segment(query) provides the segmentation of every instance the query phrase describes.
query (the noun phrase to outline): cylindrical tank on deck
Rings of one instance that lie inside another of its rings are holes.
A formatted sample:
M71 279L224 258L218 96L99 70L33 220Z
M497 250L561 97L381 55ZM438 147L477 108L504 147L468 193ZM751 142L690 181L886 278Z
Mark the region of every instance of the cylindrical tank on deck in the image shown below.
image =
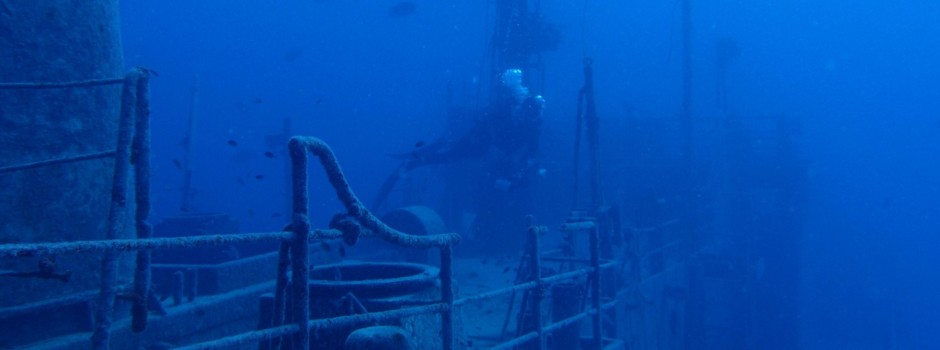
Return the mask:
M117 0L66 1L62 0L5 0L0 3L0 57L0 83L68 82L121 77L124 72ZM116 144L116 134L121 88L120 84L77 87L30 89L0 89L0 167L114 150ZM0 174L0 243L40 242L100 239L105 237L114 164L113 158L101 158ZM57 268L74 271L69 282L45 279L0 277L0 309L64 297L74 297L94 292L99 286L100 254L55 256ZM35 271L41 256L0 260L0 271ZM0 330L0 339L13 339L4 336ZM126 235L133 234L129 225Z

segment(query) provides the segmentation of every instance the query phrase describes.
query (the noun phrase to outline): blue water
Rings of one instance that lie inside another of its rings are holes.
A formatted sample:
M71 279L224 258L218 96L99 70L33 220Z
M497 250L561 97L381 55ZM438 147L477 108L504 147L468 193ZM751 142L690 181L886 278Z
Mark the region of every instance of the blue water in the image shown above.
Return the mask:
M940 320L940 270L935 251L940 245L940 168L936 163L940 140L940 1L753 1L692 1L693 114L697 119L722 115L715 98L715 43L721 38L734 38L742 52L728 67L727 85L729 112L745 118L787 115L803 124L797 147L807 163L805 200L797 210L805 214L800 250L791 252L799 278L798 308L799 346L808 349L940 349L934 327ZM388 154L410 151L417 142L429 142L445 134L448 83L458 104L480 106L486 104L486 46L492 30L487 1L414 1L413 11L388 12L398 1L204 1L184 2L122 2L122 32L127 66L143 65L160 73L152 82L155 221L178 212L182 175L173 162L183 158L182 141L191 105L190 90L198 79L197 127L193 145L195 206L199 211L226 212L239 220L243 231L275 230L286 224L285 150L265 143L265 136L280 133L284 118L292 120L292 134L318 136L333 146L355 191L369 203L384 179L399 163ZM673 1L542 1L542 14L559 28L562 38L558 49L544 54L545 82L539 93L546 97L540 159L546 171L539 197L543 204L532 210L545 222L560 222L569 208L574 117L583 56L594 57L598 108L602 125L622 125L629 114L658 118L678 118L681 80L680 7ZM621 161L637 150L626 148L621 128L607 128L601 133L607 201L633 204L631 178ZM339 207L315 170L312 208L316 225L324 226Z

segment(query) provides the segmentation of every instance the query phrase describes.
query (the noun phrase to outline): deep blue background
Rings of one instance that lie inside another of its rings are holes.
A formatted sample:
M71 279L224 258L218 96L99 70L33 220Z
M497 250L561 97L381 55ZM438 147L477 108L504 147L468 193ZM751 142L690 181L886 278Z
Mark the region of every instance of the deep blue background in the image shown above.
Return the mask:
M940 171L936 157L940 144L940 2L924 0L893 1L703 0L693 1L695 90L695 117L714 116L714 42L721 37L735 37L743 51L728 73L730 110L744 116L785 115L802 119L805 132L800 146L810 165L810 198L803 250L801 300L802 344L807 348L882 348L886 337L894 337L901 348L940 348L940 337L931 334L940 320L940 265L935 251L940 247ZM194 182L198 210L227 212L241 220L243 231L279 229L286 219L270 217L284 211L283 157L266 158L264 136L280 132L282 118L292 118L295 133L321 137L332 145L357 192L368 202L395 163L385 154L407 150L417 141L432 139L443 131L446 88L450 81L458 97L471 100L483 73L484 44L490 32L485 1L416 1L416 13L402 18L387 16L386 9L396 1L208 1L122 2L123 36L127 66L144 65L160 73L153 83L155 219L177 212L181 175L171 161L180 157L194 76L200 80ZM545 155L550 193L542 196L566 203L575 94L581 84L580 61L585 54L595 57L599 111L603 121L614 124L630 109L665 118L676 117L679 106L679 11L674 1L575 1L545 0L542 11L563 30L560 50L547 54L546 98ZM617 133L604 133L607 189L614 201L628 180L618 175L618 158ZM329 191L315 189L312 206L321 225L336 208ZM543 208L544 214L563 213L564 206ZM225 144L230 139L238 141L237 148Z

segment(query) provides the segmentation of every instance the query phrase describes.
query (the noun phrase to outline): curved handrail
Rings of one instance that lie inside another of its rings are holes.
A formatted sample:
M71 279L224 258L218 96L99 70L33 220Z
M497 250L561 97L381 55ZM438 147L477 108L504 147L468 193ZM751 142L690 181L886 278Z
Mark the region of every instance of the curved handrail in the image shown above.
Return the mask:
M372 214L352 191L333 152L327 144L318 138L303 136L296 136L291 138L288 144L292 163L294 169L306 169L306 155L308 151L318 158L324 171L338 198L344 206L349 216L356 219L363 227L375 233L375 235L391 243L404 246L423 248L436 247L460 243L461 238L459 234L451 233L422 236L414 235L402 232L388 226ZM302 194L297 192L301 190L304 199L296 204L306 208L306 179L302 179L302 185L294 188L294 197ZM295 172L295 176L301 173ZM303 175L307 175L304 170Z

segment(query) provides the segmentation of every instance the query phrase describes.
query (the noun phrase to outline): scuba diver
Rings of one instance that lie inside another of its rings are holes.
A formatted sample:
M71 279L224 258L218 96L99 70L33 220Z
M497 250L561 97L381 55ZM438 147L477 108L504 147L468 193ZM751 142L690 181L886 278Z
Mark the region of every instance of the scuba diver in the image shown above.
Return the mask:
M531 95L522 82L522 71L518 69L508 69L500 76L501 88L497 102L484 109L468 132L461 137L451 140L442 139L421 147L412 152L395 156L403 160L402 165L384 183L377 196L374 208L380 207L399 179L414 169L427 166L449 164L472 159L476 164L464 175L469 177L460 190L460 195L470 197L459 201L464 208L458 209L467 212L473 217L471 226L463 233L471 237L460 245L481 246L489 239L498 238L507 249L517 250L523 248L524 236L524 216L532 212L531 187L534 178L545 173L537 160L544 99L538 95ZM519 239L506 241L506 233L517 232Z

